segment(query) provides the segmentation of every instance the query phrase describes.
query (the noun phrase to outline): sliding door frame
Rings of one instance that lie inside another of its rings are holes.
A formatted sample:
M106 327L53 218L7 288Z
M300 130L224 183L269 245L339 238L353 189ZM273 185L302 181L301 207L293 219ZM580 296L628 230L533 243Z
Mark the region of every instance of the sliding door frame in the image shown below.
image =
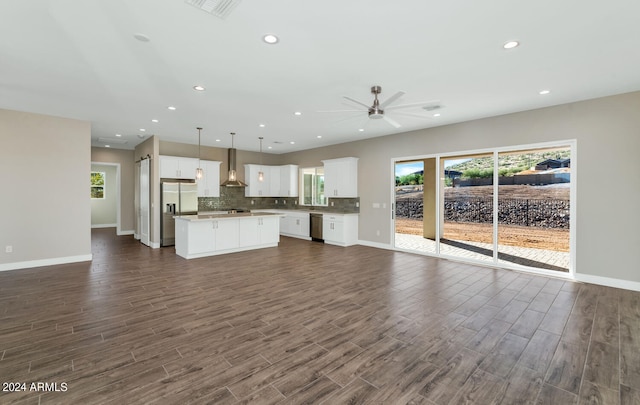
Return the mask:
M393 250L405 251L485 266L502 268L563 278L575 279L576 256L577 190L578 167L577 152L577 139L567 140L490 148L472 150L408 156L392 158L390 164L392 179L390 190L392 205L390 242ZM498 262L498 241L499 166L498 158L500 153L509 152L516 152L522 150L551 148L556 147L570 147L571 176L569 196L570 200L569 240L570 258L569 268L567 273L551 270L535 268L512 263ZM489 262L442 254L440 250L440 237L442 226L442 213L444 197L444 190L442 186L444 180L441 175L441 161L448 158L479 154L492 154L493 160L493 260ZM438 199L436 206L436 248L435 253L400 249L396 247L395 194L395 167L398 162L429 159L436 158L436 195Z

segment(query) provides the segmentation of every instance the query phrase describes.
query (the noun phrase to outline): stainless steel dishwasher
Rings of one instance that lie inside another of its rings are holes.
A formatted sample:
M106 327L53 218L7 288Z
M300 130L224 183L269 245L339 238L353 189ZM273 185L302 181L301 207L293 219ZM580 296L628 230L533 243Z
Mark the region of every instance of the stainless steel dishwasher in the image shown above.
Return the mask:
M310 213L310 236L314 241L318 241L323 242L323 213Z

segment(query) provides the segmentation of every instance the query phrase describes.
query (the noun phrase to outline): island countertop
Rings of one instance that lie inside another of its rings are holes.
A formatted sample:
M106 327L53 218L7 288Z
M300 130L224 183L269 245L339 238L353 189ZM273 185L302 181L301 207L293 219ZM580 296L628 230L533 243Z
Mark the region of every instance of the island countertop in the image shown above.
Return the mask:
M194 215L189 215L177 216L173 217L177 220L198 221L217 220L234 219L248 217L257 217L280 216L284 216L284 214L259 211L260 212L249 212L227 213L206 213Z

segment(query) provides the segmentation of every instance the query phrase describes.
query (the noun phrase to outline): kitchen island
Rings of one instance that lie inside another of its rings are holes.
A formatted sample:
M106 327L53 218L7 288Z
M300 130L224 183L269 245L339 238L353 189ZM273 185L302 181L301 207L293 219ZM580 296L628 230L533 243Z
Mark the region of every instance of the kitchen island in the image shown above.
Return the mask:
M241 212L243 213L202 214L196 215L176 216L175 246L176 254L187 259L203 257L263 248L279 246L279 223L282 214L261 212L257 213Z

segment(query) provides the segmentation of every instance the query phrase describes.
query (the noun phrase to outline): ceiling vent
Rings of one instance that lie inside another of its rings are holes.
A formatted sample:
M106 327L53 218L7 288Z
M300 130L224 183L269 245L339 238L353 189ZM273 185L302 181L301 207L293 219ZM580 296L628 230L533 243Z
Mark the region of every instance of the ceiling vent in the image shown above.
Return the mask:
M220 18L225 19L231 12L242 0L185 0L185 3L189 4L210 14L212 14Z

